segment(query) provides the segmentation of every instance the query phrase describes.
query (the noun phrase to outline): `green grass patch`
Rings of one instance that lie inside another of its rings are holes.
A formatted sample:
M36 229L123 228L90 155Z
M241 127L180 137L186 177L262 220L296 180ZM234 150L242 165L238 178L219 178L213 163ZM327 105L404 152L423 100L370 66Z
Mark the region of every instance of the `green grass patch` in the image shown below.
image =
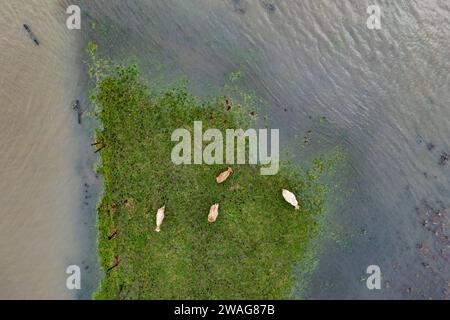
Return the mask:
M123 66L95 57L95 45L89 44L89 50L92 59L90 71L94 84L91 98L102 127L96 131L96 140L105 146L100 152L102 161L97 170L104 176L104 194L98 207L99 223L99 257L105 274L95 298L100 299L277 299L288 298L296 281L292 270L306 255L311 242L319 230L327 189L319 177L329 168L327 161L315 160L307 171L281 163L280 173L273 176L261 176L259 165L233 165L234 173L225 183L218 185L214 179L228 165L173 165L170 152L176 143L170 140L173 129L182 128L193 130L193 121L203 121L204 127L221 129L238 128L252 121L244 106L227 111L225 107L225 96L202 103L190 94L184 85L178 85L158 93L151 93L145 81L141 79L136 65ZM281 188L286 188L295 193L300 201L301 209L296 210L282 199ZM156 210L166 204L166 214L161 233L154 232ZM209 209L213 203L220 203L220 213L217 221L211 224L207 220ZM119 267L105 271L113 265L115 257L120 257ZM118 236L108 239L116 230Z

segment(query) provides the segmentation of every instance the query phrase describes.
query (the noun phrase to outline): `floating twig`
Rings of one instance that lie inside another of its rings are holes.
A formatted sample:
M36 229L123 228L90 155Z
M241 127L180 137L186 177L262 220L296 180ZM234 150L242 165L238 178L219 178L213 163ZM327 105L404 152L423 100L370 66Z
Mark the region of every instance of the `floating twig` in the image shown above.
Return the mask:
M24 29L26 30L29 36L36 45L39 46L40 44L36 37L29 26L27 24L23 24Z
M77 111L78 119L78 123L81 124L83 111L80 104L79 100L78 99L76 100L75 101L72 106L72 109Z

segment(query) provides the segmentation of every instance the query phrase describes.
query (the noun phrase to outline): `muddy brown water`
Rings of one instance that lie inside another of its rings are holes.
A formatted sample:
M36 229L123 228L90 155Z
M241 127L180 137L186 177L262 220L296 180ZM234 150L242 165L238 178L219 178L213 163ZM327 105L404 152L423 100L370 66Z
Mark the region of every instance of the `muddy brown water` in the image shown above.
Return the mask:
M22 2L1 0L0 27L0 131L0 299L68 299L89 297L93 285L87 283L89 267L95 269L95 221L92 214L93 199L85 199L85 183L93 184L89 193L95 194L95 181L90 172L87 150L83 147L87 138L78 124L75 113L71 108L72 101L79 95L80 62L78 58L79 35L69 32L65 27L65 8L59 2L41 1ZM66 267L73 264L80 266L83 272L81 291L69 291L66 287ZM41 44L36 46L23 27L24 22L29 26Z
M80 51L89 39L96 41L104 54L116 59L137 60L149 80L162 73L165 79L176 79L185 74L195 92L203 96L223 86L231 72L241 70L246 77L239 84L245 89L253 90L265 100L271 128L280 128L281 144L293 148L298 163L335 146L343 147L347 155L347 167L338 178L340 200L330 213L331 237L327 240L319 257L319 266L311 276L305 298L424 299L448 299L448 283L450 279L448 227L450 168L448 162L442 160L450 151L450 57L450 3L441 0L419 1L376 1L382 9L382 29L377 31L366 29L367 7L372 1L343 0L339 1L315 0L298 1L240 0L151 0L72 1L81 6L83 14ZM65 237L77 239L73 213L84 211L77 207L84 179L89 177L86 157L75 160L88 141L65 106L87 84L82 76L74 92L62 90L64 83L72 81L84 56L79 51L64 50L71 41L71 33L51 27L41 42L50 46L45 54L38 50L20 29L23 20L28 20L39 38L46 25L61 23L61 10L56 13L47 8L27 13L27 6L8 3L10 14L1 14L2 32L2 93L1 182L1 251L8 259L1 261L3 270L0 274L1 294L12 293L20 294L27 284L50 292L61 284L50 272L59 273L67 258L67 252L80 252ZM382 290L367 290L365 269L372 264L379 265L383 274ZM30 271L28 258L24 251L36 258L45 254L53 263L38 263L45 275L34 282L18 281L34 279L38 272ZM45 68L38 60L54 66L70 61L64 68ZM83 231L87 239L92 239L92 230L87 227ZM310 142L305 146L297 145L306 135ZM87 249L96 240L85 243ZM49 19L38 20L41 14Z

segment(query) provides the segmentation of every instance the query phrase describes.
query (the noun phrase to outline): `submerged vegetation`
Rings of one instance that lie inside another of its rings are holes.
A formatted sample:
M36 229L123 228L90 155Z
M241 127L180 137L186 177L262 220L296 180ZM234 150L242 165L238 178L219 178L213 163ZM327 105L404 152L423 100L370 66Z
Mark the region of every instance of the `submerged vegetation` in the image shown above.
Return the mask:
M96 131L97 142L103 146L98 172L104 176L104 194L98 208L99 222L99 257L105 274L95 298L100 299L277 299L288 298L296 281L292 269L307 256L311 242L319 231L324 209L324 200L327 189L320 179L321 175L329 169L330 162L316 159L309 169L301 170L282 163L279 174L272 176L260 176L259 165L232 165L233 173L220 185L215 179L228 165L174 165L171 160L171 151L175 144L170 137L176 128L184 128L192 132L194 121L203 121L205 126L222 130L242 127L246 107L227 109L228 98L222 97L206 102L201 102L191 95L184 85L178 85L158 93L151 93L146 82L141 79L136 65L123 66L97 58L94 44L89 44L91 63L89 72L94 82L91 98L102 127ZM284 187L296 193L301 209L296 210L284 200L281 191ZM155 213L165 205L165 218L160 232L155 232ZM220 214L214 223L207 222L209 209L214 203L220 203Z

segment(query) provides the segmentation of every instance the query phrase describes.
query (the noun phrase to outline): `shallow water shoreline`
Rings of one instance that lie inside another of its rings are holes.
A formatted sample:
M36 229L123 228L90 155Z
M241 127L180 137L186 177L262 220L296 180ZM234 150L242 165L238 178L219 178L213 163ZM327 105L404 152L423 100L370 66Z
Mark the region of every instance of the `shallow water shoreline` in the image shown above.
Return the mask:
M96 258L95 236L95 204L83 205L84 198L97 192L94 187L85 196L84 183L91 183L91 159L85 146L90 139L85 133L85 129L78 125L76 115L72 109L73 101L82 93L81 82L82 72L80 55L82 43L78 34L69 32L65 26L65 9L61 4L42 2L29 3L8 2L3 9L0 18L0 27L5 32L0 41L1 88L0 88L2 116L0 122L3 134L0 138L0 243L0 269L0 299L66 299L89 298L92 284L90 280L91 274L95 273ZM79 265L82 270L82 291L69 291L66 287L66 268L70 265ZM24 30L23 23L28 24L39 43L38 47Z

